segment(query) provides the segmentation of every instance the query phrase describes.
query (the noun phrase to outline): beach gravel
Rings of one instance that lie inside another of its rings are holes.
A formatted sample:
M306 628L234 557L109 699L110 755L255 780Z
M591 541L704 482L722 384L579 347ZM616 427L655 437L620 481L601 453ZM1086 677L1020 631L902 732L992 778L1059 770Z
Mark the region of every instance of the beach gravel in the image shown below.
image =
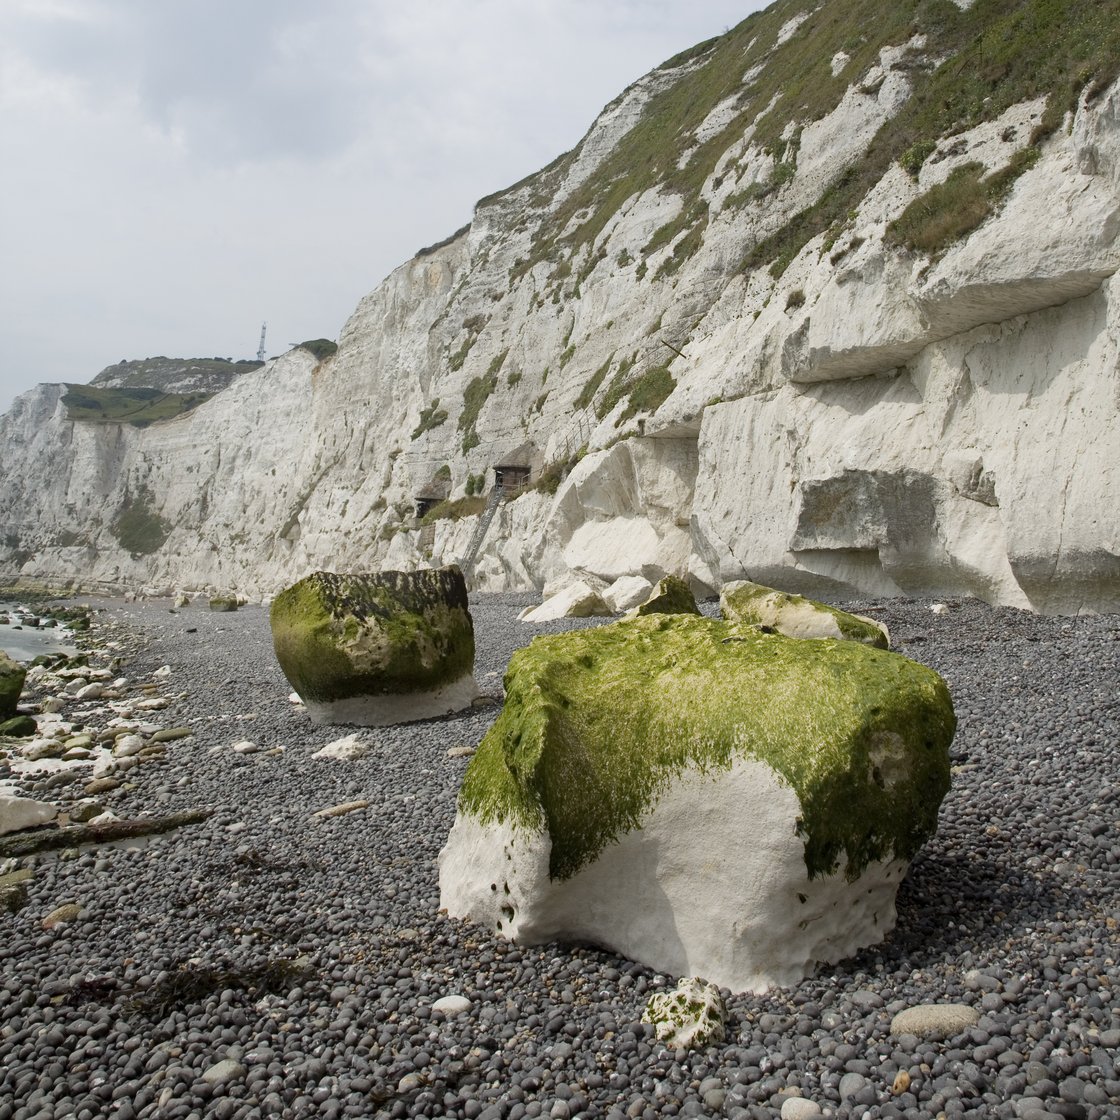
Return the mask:
M475 596L478 683L494 700L451 718L377 730L314 726L296 704L272 654L266 609L219 613L161 603L102 602L90 633L94 664L133 684L110 688L124 699L64 696L64 717L99 744L113 704L131 704L142 749L110 760L102 775L58 782L59 759L38 776L12 766L19 745L5 744L0 779L64 811L91 793L119 819L205 808L211 817L138 846L92 847L17 860L27 903L0 916L0 1120L296 1117L639 1118L719 1116L745 1120L820 1113L838 1118L1058 1116L1096 1120L1120 1116L1120 782L1120 617L1049 618L952 599L940 615L919 599L844 604L889 625L896 650L936 668L949 682L958 717L953 780L936 836L917 857L898 893L898 926L886 941L793 986L758 996L726 993L727 1041L698 1051L667 1049L639 1019L650 996L673 989L677 980L593 946L520 947L440 914L436 858L454 819L455 796L472 749L496 716L508 657L535 634L601 623L594 619L529 626L515 621L529 596ZM927 1004L970 1008L957 1033L907 1028L901 1013ZM351 732L368 748L353 758L312 757ZM322 810L362 802L356 811L311 819ZM69 904L68 921L45 921Z

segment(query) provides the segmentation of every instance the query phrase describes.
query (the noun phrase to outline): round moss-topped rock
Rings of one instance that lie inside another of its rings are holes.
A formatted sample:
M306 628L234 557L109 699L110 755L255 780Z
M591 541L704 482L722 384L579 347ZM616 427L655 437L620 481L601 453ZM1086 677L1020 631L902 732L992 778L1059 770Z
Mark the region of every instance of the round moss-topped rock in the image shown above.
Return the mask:
M442 715L469 705L478 693L473 677L474 638L464 579L457 566L413 572L385 572L373 574L314 573L275 597L270 616L275 651L282 670L316 722L378 725Z
M21 738L27 738L33 736L37 733L37 723L33 717L23 714L19 714L11 718L0 722L0 735Z
M737 756L764 761L799 796L806 868L811 876L833 872L841 862L854 878L870 860L894 856L909 859L934 831L939 803L949 787L948 750L956 725L945 682L932 670L903 657L853 643L808 643L725 622L687 615L654 615L605 627L538 638L512 657L505 679L506 705L469 765L460 794L460 808L483 818L516 819L531 829L547 828L551 836L551 875L570 877L622 833L637 826L676 774L690 768L708 771L728 768Z

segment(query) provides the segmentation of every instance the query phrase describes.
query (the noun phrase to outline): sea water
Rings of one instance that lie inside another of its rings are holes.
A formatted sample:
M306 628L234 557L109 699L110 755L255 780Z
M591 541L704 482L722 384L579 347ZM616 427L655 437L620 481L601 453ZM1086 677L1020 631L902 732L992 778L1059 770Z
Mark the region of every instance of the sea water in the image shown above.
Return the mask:
M31 627L21 623L16 604L0 602L0 616L8 615L9 624L0 624L0 649L12 659L26 663L41 655L65 654L72 657L78 651L73 642L73 632L63 625L51 628Z

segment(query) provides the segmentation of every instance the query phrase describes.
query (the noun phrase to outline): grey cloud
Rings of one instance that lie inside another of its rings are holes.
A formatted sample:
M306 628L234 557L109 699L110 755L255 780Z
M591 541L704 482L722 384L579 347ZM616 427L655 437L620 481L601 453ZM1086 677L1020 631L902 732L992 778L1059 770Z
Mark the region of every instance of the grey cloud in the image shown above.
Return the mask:
M189 3L152 3L148 0L116 0L89 6L87 19L29 16L0 22L9 46L26 54L40 68L78 80L92 104L129 94L136 97L142 114L153 125L176 135L196 158L221 165L284 157L320 157L343 149L360 133L362 118L356 43L351 30L353 6L342 0L320 0L313 5L294 0L193 0Z

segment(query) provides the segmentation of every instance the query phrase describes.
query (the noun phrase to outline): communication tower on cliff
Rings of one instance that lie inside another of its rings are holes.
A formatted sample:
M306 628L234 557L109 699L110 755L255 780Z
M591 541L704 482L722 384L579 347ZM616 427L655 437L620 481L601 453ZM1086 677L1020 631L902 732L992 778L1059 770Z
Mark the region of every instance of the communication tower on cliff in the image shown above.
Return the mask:
M262 325L259 345L257 353L257 360L263 362L265 359L265 341L267 325L267 322L263 322Z

